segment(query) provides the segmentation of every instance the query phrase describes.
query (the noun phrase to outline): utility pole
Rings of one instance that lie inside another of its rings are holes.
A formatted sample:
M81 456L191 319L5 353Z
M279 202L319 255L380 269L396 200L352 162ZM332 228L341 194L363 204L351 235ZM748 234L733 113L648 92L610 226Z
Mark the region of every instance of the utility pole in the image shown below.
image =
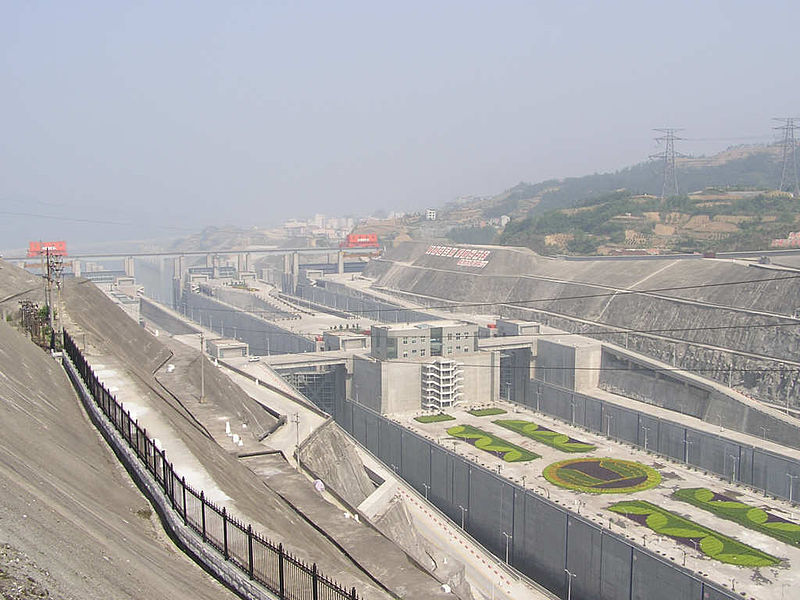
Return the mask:
M200 383L201 387L200 396L200 403L204 402L204 334L201 330L200 335Z
M772 119L782 124L773 128L783 132L782 147L782 169L779 190L791 192L795 197L800 196L800 187L798 184L798 175L796 155L797 145L794 132L795 128L795 121L800 119L789 117Z
M663 135L655 137L656 141L664 144L664 151L650 156L651 159L660 159L663 163L663 181L661 197L662 200L672 196L677 196L679 192L676 167L676 157L683 157L683 155L675 151L675 141L682 140L675 135L681 129L668 128L653 129Z

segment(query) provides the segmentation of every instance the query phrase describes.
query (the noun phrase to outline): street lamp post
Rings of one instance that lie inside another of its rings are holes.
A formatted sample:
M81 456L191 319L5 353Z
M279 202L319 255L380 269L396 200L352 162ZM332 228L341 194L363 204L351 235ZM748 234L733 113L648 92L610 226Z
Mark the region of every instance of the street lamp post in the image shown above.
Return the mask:
M788 478L789 496L789 503L792 504L793 500L793 495L794 481L800 477L800 475L794 475L787 473L786 476Z
M505 554L505 561L507 565L509 562L509 543L512 538L513 540L513 536L512 536L504 531L502 532L506 539Z
M737 465L739 458L734 455L728 455L731 459L732 460L732 464L731 483L733 483L736 479L736 471Z
M565 567L564 571L568 577L568 591L567 600L571 600L571 595L572 579L576 577L577 575L571 572L567 569Z
M688 465L689 446L693 445L693 441L686 439L683 440L684 446L684 462Z
M469 511L468 510L462 506L460 505L458 506L461 511L461 526L463 532L465 525L465 513Z

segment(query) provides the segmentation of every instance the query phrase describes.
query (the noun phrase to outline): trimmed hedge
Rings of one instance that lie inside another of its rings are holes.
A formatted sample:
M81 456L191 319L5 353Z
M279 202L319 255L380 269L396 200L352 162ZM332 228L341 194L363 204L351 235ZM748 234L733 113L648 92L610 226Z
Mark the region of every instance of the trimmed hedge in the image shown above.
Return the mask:
M447 433L452 436L472 443L474 446L487 452L493 453L507 462L523 462L540 458L540 455L536 454L493 435L470 425L458 425L448 429Z
M426 415L415 417L414 420L424 424L455 420L455 417L445 413L441 413L433 415Z
M467 412L472 415L477 417L492 416L501 414L505 414L508 412L506 410L498 408L485 408L481 409L476 409L468 410Z
M788 544L800 547L800 525L777 516L758 507L734 500L726 496L718 494L706 488L687 488L676 491L673 495L675 498L712 513L722 518L733 521L747 528L763 533Z
M724 563L748 567L774 566L782 562L778 558L689 520L646 501L636 500L619 502L611 506L609 510L626 516L637 522L645 525L655 532L685 544L695 542L700 550L709 557Z
M596 450L596 446L571 438L567 435L543 427L531 421L519 420L495 420L493 423L564 452L574 453L581 452L587 452Z

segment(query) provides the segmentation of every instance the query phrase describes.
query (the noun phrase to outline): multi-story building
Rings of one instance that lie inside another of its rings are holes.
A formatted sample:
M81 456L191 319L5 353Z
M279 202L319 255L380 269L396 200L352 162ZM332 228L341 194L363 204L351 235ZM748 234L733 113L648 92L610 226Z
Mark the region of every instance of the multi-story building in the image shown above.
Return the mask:
M442 409L461 402L490 402L499 396L499 351L478 352L478 325L454 321L435 321L422 323L373 326L371 332L371 350L369 356L355 356L353 366L353 397L360 403L365 404L382 413L413 411L421 408Z
M438 321L404 325L372 326L372 338L371 355L375 358L381 360L408 359L425 359L431 357L441 357L452 358L477 352L478 326L475 324L463 323L454 321Z

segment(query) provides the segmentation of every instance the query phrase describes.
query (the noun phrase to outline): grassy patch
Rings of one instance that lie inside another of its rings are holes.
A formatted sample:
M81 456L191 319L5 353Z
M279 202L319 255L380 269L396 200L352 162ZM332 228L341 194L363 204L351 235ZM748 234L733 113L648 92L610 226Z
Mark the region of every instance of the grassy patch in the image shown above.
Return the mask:
M786 543L796 546L800 546L800 524L789 521L755 506L740 502L705 488L689 488L676 491L673 496L678 499L710 512L722 518L730 520L750 529L763 533Z
M591 493L631 493L653 488L661 482L661 476L655 469L636 462L609 458L577 458L562 461L548 465L543 472L544 477L553 484L569 489Z
M474 409L467 411L470 414L477 417L492 416L501 414L505 414L508 412L506 410L498 408L484 408L482 409Z
M541 458L538 454L531 452L475 427L468 425L458 425L448 429L447 433L452 436L464 440L485 451L493 454L507 462L523 462Z
M426 415L415 417L414 420L424 424L455 420L455 417L448 414L442 413L432 415Z
M552 447L560 451L573 453L580 452L588 452L596 449L596 446L573 439L566 435L546 428L538 425L532 421L518 420L494 420L495 424Z
M750 567L772 566L781 563L780 559L707 528L648 502L636 500L619 502L611 506L609 510L624 515L633 520L648 527L657 533L670 537L684 544L695 546L709 557L724 563Z

